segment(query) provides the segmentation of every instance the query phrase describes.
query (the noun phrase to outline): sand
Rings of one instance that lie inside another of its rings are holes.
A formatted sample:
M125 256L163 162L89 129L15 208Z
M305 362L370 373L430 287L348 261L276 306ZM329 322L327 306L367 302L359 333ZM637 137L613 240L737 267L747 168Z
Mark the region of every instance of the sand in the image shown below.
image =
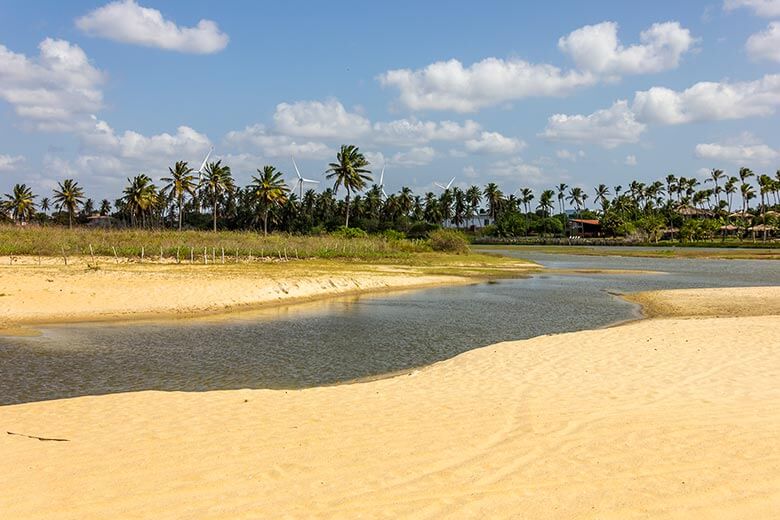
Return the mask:
M7 519L26 518L185 518L344 517L627 518L771 518L780 508L780 316L743 316L726 318L654 318L607 329L549 336L485 347L406 375L367 383L293 391L248 390L189 393L142 392L0 407L0 510ZM743 290L706 290L708 304L724 308ZM780 299L780 288L761 289L764 303L775 306ZM44 441L5 432L66 440Z
M103 259L100 269L90 269L84 262L58 266L50 259L38 266L34 258L21 257L13 264L0 262L0 333L29 334L21 325L43 323L194 316L269 305L306 301L324 297L455 284L473 283L485 277L481 273L491 271L479 265L445 265L435 269L400 265L364 264L355 262L297 261L286 263L223 265L126 264L114 265L112 259ZM535 264L518 261L499 266L507 275L518 274L539 268Z

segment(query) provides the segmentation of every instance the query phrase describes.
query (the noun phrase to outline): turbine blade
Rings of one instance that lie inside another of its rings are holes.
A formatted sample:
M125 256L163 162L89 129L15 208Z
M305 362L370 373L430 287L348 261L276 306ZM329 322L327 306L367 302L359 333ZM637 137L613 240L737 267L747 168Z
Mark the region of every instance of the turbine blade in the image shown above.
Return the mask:
M383 165L380 176L379 184L380 188L384 186L383 181L384 176L385 166Z
M441 184L437 182L434 182L435 186L436 186L443 190L446 190L447 188Z
M301 179L302 179L302 177L300 173L296 163L293 156L291 156L292 161L298 178Z
M450 188L453 183L455 179L455 177L453 177L447 185L446 189L450 189Z
M214 147L212 146L205 157L199 169L198 170L199 174L203 172L209 158L214 149Z
M317 184L321 181L311 179L301 178L302 182L311 183L315 183Z

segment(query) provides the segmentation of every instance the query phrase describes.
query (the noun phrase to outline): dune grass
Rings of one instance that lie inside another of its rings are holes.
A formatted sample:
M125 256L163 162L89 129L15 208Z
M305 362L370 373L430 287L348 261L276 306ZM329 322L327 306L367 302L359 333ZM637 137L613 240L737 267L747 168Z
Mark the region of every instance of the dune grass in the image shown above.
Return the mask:
M257 257L282 258L339 258L378 259L407 258L417 253L432 251L427 242L422 240L394 240L379 236L359 238L347 238L329 235L317 236L300 236L281 234L265 236L254 232L234 231L207 232L202 231L142 230L113 230L78 228L71 230L59 227L36 227L0 226L0 255L5 256L114 256L133 259L144 257L150 260L161 257L171 259L179 258L183 261L191 258L202 259L204 255L221 257L223 252L229 259Z

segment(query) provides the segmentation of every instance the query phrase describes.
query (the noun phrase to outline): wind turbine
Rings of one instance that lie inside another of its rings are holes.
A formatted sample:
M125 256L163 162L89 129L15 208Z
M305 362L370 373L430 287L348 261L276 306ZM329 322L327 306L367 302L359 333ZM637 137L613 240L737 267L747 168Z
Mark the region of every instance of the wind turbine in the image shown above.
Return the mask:
M211 154L214 150L214 147L212 146L205 157L200 167L196 172L198 173L199 180L199 184L200 184L202 180L202 176L205 172L205 168L207 164L207 162Z
M384 199L388 199L388 196L384 189L384 184L383 182L385 167L384 163L381 172L378 186Z
M450 189L455 179L455 177L453 177L446 186L443 185L437 182L434 182L435 185L444 191L446 191Z
M294 184L297 184L299 191L299 198L303 199L302 198L302 189L304 183L315 184L319 184L318 180L307 179L302 177L293 156L291 156L292 161L296 172L297 178Z

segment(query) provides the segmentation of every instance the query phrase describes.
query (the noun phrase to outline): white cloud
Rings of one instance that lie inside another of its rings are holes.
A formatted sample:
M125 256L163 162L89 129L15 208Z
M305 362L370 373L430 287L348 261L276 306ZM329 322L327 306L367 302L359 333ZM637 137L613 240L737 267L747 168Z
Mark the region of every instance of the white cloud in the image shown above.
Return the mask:
M540 167L535 165L526 163L521 157L514 157L509 159L498 161L491 164L488 168L488 173L496 177L509 178L522 183L536 185L540 185L546 183L550 180Z
M647 123L677 124L700 121L736 119L757 116L768 116L773 114L780 103L780 75L765 75L761 80L733 83L719 82L700 82L681 92L662 87L654 87L646 91L636 92L632 108L639 120Z
M780 16L780 0L724 0L724 9L728 11L740 8L748 8L756 15L769 18Z
M13 170L19 166L19 164L25 161L25 158L22 156L13 156L5 154L0 154L0 171L9 171Z
M635 155L627 155L625 159L624 164L628 166L636 166L637 164L637 160Z
M348 112L340 102L334 99L323 101L299 101L291 104L285 103L278 104L273 117L277 130L283 134L302 137L315 138L353 138L361 136L369 132L371 128L370 122L364 117L355 113Z
M580 143L594 143L607 148L613 148L622 144L638 142L640 136L645 129L645 125L637 121L634 114L629 108L627 102L623 100L615 103L608 109L599 110L589 115L576 115L556 114L550 117L544 132L540 135L550 140Z
M119 135L105 122L93 117L94 126L81 134L82 140L86 148L103 152L127 159L141 159L150 158L168 161L176 158L200 156L205 153L212 144L208 137L185 125L179 126L175 134L163 133L150 136L145 136L137 132L128 130Z
M772 22L768 25L767 30L751 35L746 42L746 49L751 57L756 60L766 60L780 62L780 22Z
M217 24L210 20L200 20L195 27L179 27L173 22L165 19L159 10L139 6L134 0L118 0L96 9L76 20L76 26L87 34L121 42L188 53L205 54L215 53L222 50L227 46L229 39L225 33L221 32Z
M656 23L640 34L640 44L624 47L617 38L618 25L614 22L603 22L595 25L584 26L561 38L558 43L559 49L566 54L570 55L580 70L607 76L618 76L624 74L642 74L659 72L677 67L681 56L691 48L694 42L689 30L684 28L677 22Z
M556 155L559 159L566 160L573 162L576 162L580 158L585 157L585 153L582 149L575 153L565 149L556 150Z
M435 62L421 69L394 69L379 75L378 79L383 86L399 89L401 103L412 110L453 110L459 112L473 112L479 109L529 97L548 96L564 96L580 88L592 85L604 79L613 79L621 74L636 74L654 72L676 67L682 54L690 49L694 41L689 31L675 22L655 24L640 34L641 44L624 48L617 40L617 24L610 22L581 28L560 39L558 48L572 56L580 70L564 71L550 64L536 64L520 59L504 59L489 57L467 66L456 59Z
M308 141L299 141L289 136L267 133L263 125L258 124L249 126L239 131L230 131L225 138L225 144L242 149L252 148L261 150L264 156L271 157L287 157L292 156L303 158L321 159L336 154L328 146L320 142Z
M69 130L84 122L84 117L102 108L103 98L99 86L104 80L103 73L91 65L84 51L79 47L66 41L47 38L39 44L39 56L34 59L15 53L0 44L0 97L12 105L19 116L32 122L35 127L44 130Z
M479 154L509 154L514 153L522 149L526 146L525 142L519 139L504 136L497 132L491 132L483 131L477 138L471 139L465 141L465 147L469 152Z
M695 154L699 158L733 163L742 166L753 164L760 164L764 165L776 160L780 157L780 152L764 144L757 141L749 134L745 134L734 142L720 143L709 143L697 144L695 148Z
M383 122L373 124L374 138L377 142L406 146L418 145L437 140L444 141L461 140L469 138L477 134L481 128L479 124L471 120L467 120L462 124L451 121L421 121L413 118Z
M435 150L430 147L416 147L404 152L399 152L393 155L389 163L396 166L406 167L423 166L428 164L433 160L436 155Z
M565 95L580 87L591 85L597 80L590 75L573 71L563 72L555 66L544 64L534 64L518 59L506 60L490 57L466 67L459 60L439 61L418 70L402 69L391 70L380 75L379 80L382 85L399 88L401 102L412 110L453 110L459 112L473 112L484 107L533 96L558 96Z

